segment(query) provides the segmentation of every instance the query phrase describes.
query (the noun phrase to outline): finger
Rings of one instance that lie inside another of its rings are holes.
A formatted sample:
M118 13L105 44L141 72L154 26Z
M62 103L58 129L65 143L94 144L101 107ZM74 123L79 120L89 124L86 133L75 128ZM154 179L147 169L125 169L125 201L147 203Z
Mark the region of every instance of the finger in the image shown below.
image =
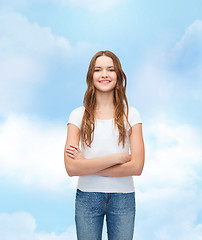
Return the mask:
M71 145L71 143L69 148L77 150L79 152L81 152L80 148L78 147L80 146L75 145Z
M65 151L69 154L74 155L72 156L76 156L76 152L71 150L70 150Z
M74 151L70 149L66 149L66 153L67 152L73 153Z
M76 151L78 150L72 147L68 147L67 146L66 151L68 150L72 151Z
M75 156L73 154L69 153L67 153L67 156L73 159L75 159Z
M70 144L70 146L76 149L78 149L78 146L76 145Z
M67 147L66 152L74 152L74 149L68 148Z
M77 154L78 152L78 150L74 148L70 148L66 151L71 151L73 153Z
M68 146L68 147L65 148L72 148L76 149L71 145Z

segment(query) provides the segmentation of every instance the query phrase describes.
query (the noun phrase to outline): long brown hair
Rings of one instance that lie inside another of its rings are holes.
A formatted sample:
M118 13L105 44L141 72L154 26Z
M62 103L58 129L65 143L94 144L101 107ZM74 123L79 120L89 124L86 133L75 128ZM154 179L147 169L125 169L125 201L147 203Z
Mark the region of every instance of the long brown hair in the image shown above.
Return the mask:
M95 54L91 60L89 66L86 78L87 88L85 93L83 102L85 109L82 120L81 127L81 141L83 148L85 143L90 148L94 137L95 122L94 113L95 108L96 100L95 94L96 90L93 83L93 77L96 59L101 56L105 56L109 57L113 60L114 66L115 71L117 75L117 81L116 85L114 89L114 115L115 123L118 128L119 132L119 139L118 144L122 143L124 148L125 143L126 133L127 133L126 128L124 121L124 115L126 118L126 122L130 125L128 118L128 104L126 96L126 89L127 79L125 74L122 69L121 64L118 58L115 54L110 51L106 50L107 51L100 51Z

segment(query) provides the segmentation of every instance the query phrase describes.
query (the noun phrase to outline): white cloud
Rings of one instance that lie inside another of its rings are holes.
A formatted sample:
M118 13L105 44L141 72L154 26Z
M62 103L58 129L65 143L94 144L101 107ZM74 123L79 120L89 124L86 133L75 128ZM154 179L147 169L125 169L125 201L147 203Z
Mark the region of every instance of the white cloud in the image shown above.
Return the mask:
M89 43L80 41L73 48L67 39L61 36L54 35L49 27L42 27L36 23L32 23L24 16L14 11L10 11L3 9L5 10L0 10L0 86L0 114L5 114L11 111L17 111L26 109L30 102L32 103L36 88L48 80L50 73L53 75L53 69L55 68L54 72L57 76L57 65L67 65L67 69L63 70L68 71L68 64L77 58L81 58L87 52L91 49L91 45ZM68 73L64 72L64 76Z
M13 9L17 10L21 10L27 8L32 0L17 0L19 1L12 0L6 1L8 0L1 0L1 8Z
M202 160L201 138L199 130L188 124L180 125L172 125L155 121L156 123L144 127L145 134L146 158L145 167L142 176L134 179L136 187L137 201L137 218L136 237L141 240L144 239L169 240L173 239L178 240L184 239L188 240L197 239L201 239L202 233L202 228L199 222L201 221L199 214L202 210L201 204L202 192L201 184L202 180L200 174L202 170ZM154 122L153 118L150 122Z
M187 27L184 34L183 34L178 42L171 48L167 49L159 47L153 49L147 52L140 65L134 74L134 85L131 89L131 95L142 107L149 106L149 110L153 111L148 115L156 113L155 112L165 108L169 111L169 107L182 105L182 108L191 101L201 101L202 77L202 21L198 20Z
M194 51L196 46L199 50L202 50L202 22L201 20L197 20L194 22L186 29L184 34L180 40L176 43L175 50L178 51L179 51L188 47L188 45L192 45Z
M173 93L173 84L171 80L170 82L171 76L171 74L166 71L164 64L164 60L162 61L163 56L159 53L159 56L157 52L156 54L155 52L156 56L152 54L147 57L144 61L142 65L138 70L135 75L134 79L136 79L134 88L132 89L135 90L135 96L137 96L137 99L145 98L143 99L149 99L150 103L153 102L158 101L160 98L162 102L166 101L170 99Z
M57 234L53 232L47 233L49 232L37 232L36 230L37 224L36 226L36 221L33 217L33 216L28 213L24 212L20 212L18 213L10 214L4 213L6 214L0 214L0 238L4 240L57 240L71 240L76 239L76 237L75 226L69 226L66 232L60 233L62 234Z
M95 1L91 0L51 0L55 5L59 5L58 4L64 7L83 8L95 13L102 13L111 10L116 7L126 2L127 1L119 0L110 0L112 1L104 0L99 0ZM36 3L37 1L41 3L41 1L35 0L19 0L16 4L16 1L14 0L10 0L9 2L5 0L3 0L2 5L4 7L8 9L12 9L17 10L27 9L31 8L32 4ZM42 1L48 4L51 1L45 0Z
M202 181L201 174L202 168L201 129L185 123L188 119L183 119L181 124L176 124L172 110L175 104L181 104L186 106L185 100L189 101L192 99L199 101L201 98L201 70L202 56L201 52L202 46L202 40L201 21L197 21L188 27L184 34L173 50L168 51L156 49L147 55L135 77L137 80L133 89L133 93L141 103L143 108L147 107L151 112L146 116L143 128L145 134L146 156L145 168L141 177L135 177L135 181L137 198L137 207L136 238L142 240L146 239L165 240L193 240L191 239L202 240L202 234L201 217ZM190 112L189 107L186 112ZM189 60L191 64L187 64Z
M26 17L14 11L1 10L0 21L1 38L0 39L0 50L3 56L15 55L20 56L24 55L26 56L28 55L39 60L40 58L44 59L50 57L51 54L58 52L61 54L67 55L72 48L68 40L63 37L55 36L51 31L50 27L42 27L35 23L30 23Z
M66 127L56 123L46 122L41 122L37 119L30 119L24 116L10 115L5 121L0 124L0 143L1 147L0 156L0 175L12 179L21 183L26 186L31 186L37 188L43 188L52 191L61 192L65 192L67 188L74 188L76 183L76 178L69 178L65 170L64 163L64 156L63 154L66 137Z
M17 178L25 184L36 185L52 189L57 189L61 182L65 182L64 167L62 164L63 154L62 156L65 138L64 133L61 128L53 124L45 122L40 124L37 119L31 120L23 116L11 115L10 112L17 112L17 110L26 108L32 99L34 92L34 88L45 81L49 70L49 63L52 58L57 58L57 56L68 56L73 53L73 49L68 41L62 37L55 36L51 33L51 29L46 27L42 28L36 23L30 23L27 18L18 13L11 11L1 10L0 13L0 77L0 114L9 116L5 121L0 124L0 141L1 143L0 162L1 167L0 174L5 176ZM74 52L82 50L83 46L79 43Z
M201 67L202 59L202 22L201 20L197 20L191 24L185 31L184 35L181 38L176 44L172 52L171 51L172 59L173 63L175 67L177 66L178 71L183 72L185 72L188 78L192 77L192 82L200 81L201 83L201 88L202 86L202 71Z
M110 0L112 1L104 0L96 0L98 1L90 0L53 0L54 2L58 2L58 1L64 6L80 7L85 8L93 12L97 13L101 13L109 10L112 9L117 6L118 6L125 2L122 0Z
M15 12L3 10L0 13L0 72L0 113L2 114L8 112L12 109L12 111L24 108L32 98L34 88L36 86L44 81L48 72L48 67L50 55L55 55L59 54L63 55L67 55L72 48L67 40L61 37L54 36L51 32L50 28L42 28L36 23L31 23L23 16Z
M44 70L42 66L33 59L29 57L21 56L14 56L8 57L0 58L0 108L0 114L3 114L12 110L14 111L18 109L22 109L26 107L29 102L32 98L33 92L34 87L41 81L43 81L42 78L44 75Z

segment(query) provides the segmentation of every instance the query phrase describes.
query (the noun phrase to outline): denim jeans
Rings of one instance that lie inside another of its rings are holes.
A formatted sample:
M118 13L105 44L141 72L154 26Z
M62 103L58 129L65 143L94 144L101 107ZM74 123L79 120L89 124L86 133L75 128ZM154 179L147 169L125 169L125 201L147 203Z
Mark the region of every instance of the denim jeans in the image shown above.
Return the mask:
M102 233L104 216L106 215L106 219L108 240L132 240L133 238L135 215L135 192L127 193L113 193L91 192L85 192L77 189L76 193L75 210L75 217L77 236L78 240L102 240Z

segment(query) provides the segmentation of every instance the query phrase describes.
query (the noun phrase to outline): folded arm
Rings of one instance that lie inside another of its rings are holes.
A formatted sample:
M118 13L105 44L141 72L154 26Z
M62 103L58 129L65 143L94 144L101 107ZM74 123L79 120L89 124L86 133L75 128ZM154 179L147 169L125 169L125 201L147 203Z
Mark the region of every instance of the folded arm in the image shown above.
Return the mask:
M142 132L142 125L141 123L139 124L135 124L132 128L132 132L130 136L130 143L131 157L131 161L128 162L120 165L113 166L103 170L97 172L96 174L99 175L109 177L116 177L133 176L137 176L141 175L144 165L145 154L143 137Z
M80 153L80 158L74 158L70 150L71 146L70 145L74 146L78 146L79 144L80 136L80 132L79 128L72 124L68 124L67 138L65 147L64 152L64 157L65 167L67 172L69 176L79 176L95 174L100 171L104 169L130 161L130 157L129 154L125 153L119 154L113 154L108 156L90 159L84 159ZM66 150L69 149L68 151Z

